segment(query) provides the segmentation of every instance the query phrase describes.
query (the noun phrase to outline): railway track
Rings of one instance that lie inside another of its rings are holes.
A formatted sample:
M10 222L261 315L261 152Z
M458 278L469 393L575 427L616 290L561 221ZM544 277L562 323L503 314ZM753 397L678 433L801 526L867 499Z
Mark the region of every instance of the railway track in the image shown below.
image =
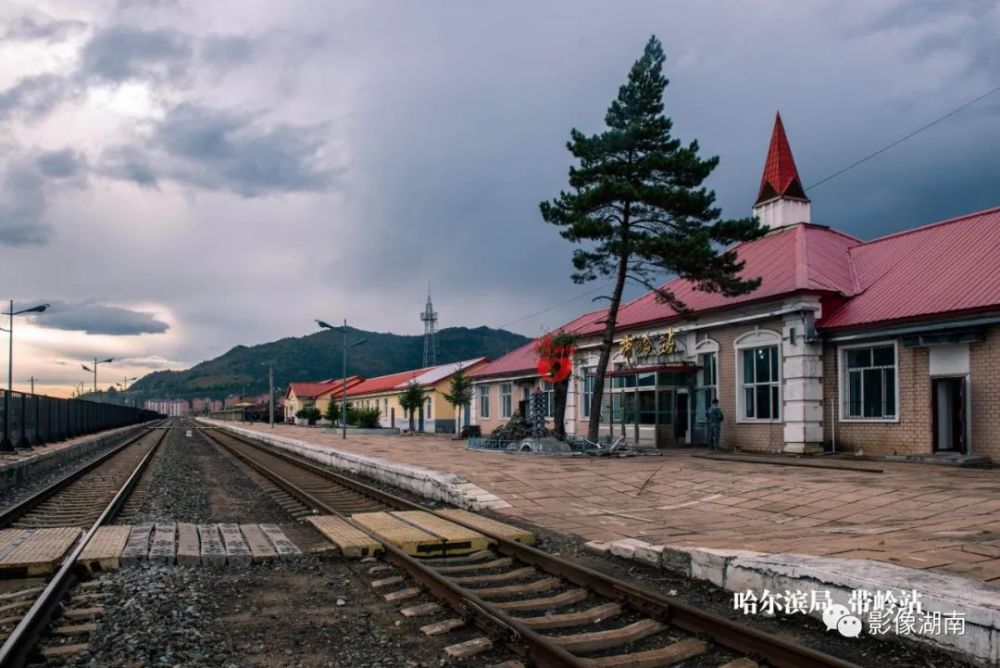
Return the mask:
M69 656L87 646L83 641L95 627L93 620L100 615L99 603L102 599L99 581L80 582L75 564L80 554L100 527L116 517L174 422L167 420L161 429L146 429L28 498L0 513L0 529L44 529L58 527L80 527L86 531L64 558L55 574L46 580L33 579L16 582L12 591L0 595L0 602L9 601L0 606L5 613L0 620L0 664L3 668L24 666L32 656L37 644L48 633L67 642L42 655L54 658ZM58 625L48 629L53 620Z
M455 615L423 628L430 635L474 624L484 634L453 646L457 655L490 647L492 639L505 639L528 664L545 667L640 668L669 665L690 659L709 659L719 649L728 658L720 663L728 668L748 668L764 665L798 668L846 668L853 664L732 621L674 599L650 592L573 562L505 538L452 517L436 513L443 518L486 534L494 543L491 548L469 556L421 559L409 556L390 543L367 531L383 548L386 565L374 566L371 572L381 574L373 586L402 585L408 577L418 585L397 591L386 600L401 600L407 607L400 612L407 616L436 615L449 609ZM353 513L389 510L417 510L435 512L379 489L345 477L296 456L213 429L201 429L202 433L286 492L311 512L348 516ZM442 603L412 605L412 599L424 591ZM397 569L387 577L388 565Z

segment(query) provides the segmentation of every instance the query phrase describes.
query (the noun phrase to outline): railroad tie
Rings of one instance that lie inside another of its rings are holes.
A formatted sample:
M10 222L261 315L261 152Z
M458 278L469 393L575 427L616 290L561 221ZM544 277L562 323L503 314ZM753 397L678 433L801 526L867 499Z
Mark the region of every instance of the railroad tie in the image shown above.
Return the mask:
M704 654L709 648L708 642L690 637L663 647L640 652L609 656L592 659L592 664L597 668L651 668L670 665ZM752 661L748 664L728 663L719 668L756 668L757 663Z
M480 636L469 640L445 647L445 652L449 657L456 658L465 658L479 654L492 648L492 642L488 637Z

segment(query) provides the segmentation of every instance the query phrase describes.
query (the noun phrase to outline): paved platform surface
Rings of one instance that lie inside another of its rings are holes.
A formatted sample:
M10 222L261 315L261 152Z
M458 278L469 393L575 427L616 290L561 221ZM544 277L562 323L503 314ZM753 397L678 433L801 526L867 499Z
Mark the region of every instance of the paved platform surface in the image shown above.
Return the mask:
M618 459L532 456L468 451L461 442L438 436L405 436L357 435L345 440L319 429L282 425L274 427L238 423L234 425L394 462L458 474L511 504L496 511L552 530L601 541L633 537L650 543L879 560L908 567L957 574L1000 586L1000 471L886 462L863 465L884 470L880 473L767 465L693 457L705 450L675 451L659 456Z

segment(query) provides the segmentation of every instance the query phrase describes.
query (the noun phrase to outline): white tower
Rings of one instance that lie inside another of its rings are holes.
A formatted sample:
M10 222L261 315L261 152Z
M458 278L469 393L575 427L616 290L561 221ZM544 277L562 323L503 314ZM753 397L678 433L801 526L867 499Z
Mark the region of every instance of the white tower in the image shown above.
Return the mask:
M805 193L797 171L779 112L776 118L758 197L752 210L764 226L772 229L793 224L811 222L810 200Z

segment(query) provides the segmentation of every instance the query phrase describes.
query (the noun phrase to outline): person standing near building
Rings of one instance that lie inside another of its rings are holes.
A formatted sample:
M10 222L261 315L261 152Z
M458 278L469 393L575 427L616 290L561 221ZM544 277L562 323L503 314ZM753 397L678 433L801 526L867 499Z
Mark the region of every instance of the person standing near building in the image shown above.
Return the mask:
M720 449L721 424L724 419L724 415L719 405L719 401L716 397L712 402L711 406L706 413L708 428L708 447L711 449Z

